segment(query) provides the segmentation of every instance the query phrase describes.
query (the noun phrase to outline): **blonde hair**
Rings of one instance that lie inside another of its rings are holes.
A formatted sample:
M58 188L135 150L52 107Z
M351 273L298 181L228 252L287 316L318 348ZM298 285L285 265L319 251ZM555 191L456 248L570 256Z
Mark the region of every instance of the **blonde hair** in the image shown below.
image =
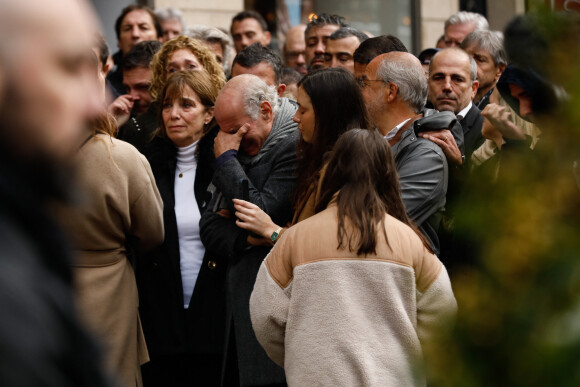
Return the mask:
M115 135L117 128L117 123L115 117L109 113L106 112L94 118L90 121L89 125L92 135L95 136L98 134L106 134L112 137Z
M205 44L198 40L185 36L180 36L165 43L159 51L155 55L150 65L152 73L152 80L150 88L150 92L153 99L156 100L160 97L167 79L167 66L169 59L174 52L181 49L186 49L192 52L205 70L209 75L213 84L218 90L222 88L226 81L223 70L216 60L214 55Z

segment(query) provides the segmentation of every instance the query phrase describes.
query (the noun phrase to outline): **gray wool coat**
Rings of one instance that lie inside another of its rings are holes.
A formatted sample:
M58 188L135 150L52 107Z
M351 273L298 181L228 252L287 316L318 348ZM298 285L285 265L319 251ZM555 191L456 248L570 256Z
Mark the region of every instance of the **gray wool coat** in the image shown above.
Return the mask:
M239 379L240 386L285 383L284 370L270 360L256 339L251 323L249 309L249 300L260 265L270 249L269 247L251 247L246 245L248 232L236 227L232 198L242 198L242 179L249 180L249 201L257 205L268 214L276 224L286 225L292 218L291 198L295 189L296 147L299 137L297 127L292 118L297 108L296 103L281 97L271 132L258 154L251 158L240 151L236 157L225 162L215 171L212 183L216 189L207 210L202 217L200 223L202 240L206 248L206 254L228 262L226 278L226 292L227 324L226 341L229 345L226 349L226 362L222 383L228 385L228 380ZM216 212L222 209L229 209L230 218L224 218ZM237 359L239 373L235 375L235 367L232 367L232 359Z

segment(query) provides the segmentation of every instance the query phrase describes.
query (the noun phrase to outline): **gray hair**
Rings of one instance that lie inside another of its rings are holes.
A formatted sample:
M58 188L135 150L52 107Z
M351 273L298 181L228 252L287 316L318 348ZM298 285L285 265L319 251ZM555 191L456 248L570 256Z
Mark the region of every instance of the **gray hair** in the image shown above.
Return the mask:
M341 27L333 32L329 37L330 40L337 40L347 38L351 36L356 37L359 41L361 43L369 38L367 34L355 28L351 27Z
M444 27L445 31L450 25L473 23L475 26L475 30L486 30L490 27L486 18L480 14L471 12L462 11L450 16L445 22Z
M410 66L408 60L392 59L386 59L381 62L376 74L378 79L381 79L386 82L395 83L398 87L398 95L400 99L404 101L417 113L422 110L426 102L428 91L427 82L423 68L419 65L415 65Z
M496 66L503 65L507 66L508 62L508 57L503 44L503 33L499 31L481 30L476 30L467 35L461 44L461 48L465 49L469 47L474 46L478 49L488 52L491 56Z
M242 95L245 112L253 121L257 120L260 112L260 104L265 101L269 102L272 108L273 114L276 114L278 107L278 96L276 86L269 86L261 79L257 76L249 75L252 79L248 81L244 89L243 96Z
M470 68L471 84L473 84L473 82L477 80L477 65L473 57L467 54L467 52L465 53L468 55L470 64Z
M160 22L167 20L178 20L182 26L182 30L185 31L185 24L182 11L176 8L172 7L165 7L167 8L162 8L155 11L155 15L156 14Z
M192 38L208 43L218 43L221 45L223 54L222 68L224 69L224 73L229 74L231 70L230 66L233 58L235 55L235 51L233 47L233 42L230 36L218 28L204 25L193 25L187 29L186 35Z

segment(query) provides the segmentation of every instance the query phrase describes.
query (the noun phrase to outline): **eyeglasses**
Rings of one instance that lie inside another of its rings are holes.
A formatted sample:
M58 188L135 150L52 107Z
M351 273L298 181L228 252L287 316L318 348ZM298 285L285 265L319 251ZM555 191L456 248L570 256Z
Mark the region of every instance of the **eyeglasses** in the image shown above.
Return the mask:
M360 77L361 78L357 78L357 82L362 90L370 85L370 82L384 82L386 85L389 81L384 80L380 79L372 80L366 78Z

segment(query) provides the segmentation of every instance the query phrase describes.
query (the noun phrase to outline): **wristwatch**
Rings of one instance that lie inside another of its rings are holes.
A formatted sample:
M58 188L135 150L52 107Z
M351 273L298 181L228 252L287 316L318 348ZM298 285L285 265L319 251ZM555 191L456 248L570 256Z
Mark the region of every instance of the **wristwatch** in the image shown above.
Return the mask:
M281 231L282 231L282 227L279 227L278 229L274 231L270 237L271 241L275 243L277 240L279 236Z

